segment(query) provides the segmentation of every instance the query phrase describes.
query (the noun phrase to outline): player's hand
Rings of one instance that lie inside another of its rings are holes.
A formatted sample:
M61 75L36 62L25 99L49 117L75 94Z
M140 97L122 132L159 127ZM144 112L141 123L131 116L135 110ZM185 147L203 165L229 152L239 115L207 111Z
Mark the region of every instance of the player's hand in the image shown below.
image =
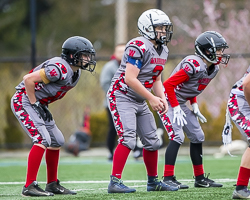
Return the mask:
M174 122L175 124L177 121L177 125L185 126L183 125L188 123L187 122L184 117L186 117L186 115L182 109L181 108L179 104L178 106L177 106L173 108L174 114L173 124Z
M159 111L159 114L162 115L166 114L168 110L168 104L166 100L167 99L162 99L163 104L164 108L163 110Z
M202 123L207 122L207 119L202 115L200 111L197 103L193 103L192 105L194 114L196 115L198 121L198 118Z
M52 115L46 106L41 104L39 101L37 101L33 104L31 104L31 105L37 114L38 114L39 118L41 118L45 121L48 121L46 120L51 121L53 119L52 116Z
M149 99L149 103L153 110L158 112L159 111L165 110L164 109L164 105L163 101L160 97L154 96L152 97L154 98Z

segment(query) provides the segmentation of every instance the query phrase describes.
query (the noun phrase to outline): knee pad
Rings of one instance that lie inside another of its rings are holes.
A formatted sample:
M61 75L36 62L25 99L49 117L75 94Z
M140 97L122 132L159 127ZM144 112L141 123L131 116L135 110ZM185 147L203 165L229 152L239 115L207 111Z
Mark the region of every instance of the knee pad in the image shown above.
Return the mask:
M134 137L133 139L127 140L122 141L121 143L125 146L132 150L134 150L136 146L136 140Z
M160 141L158 138L155 140L151 142L153 143L145 145L144 146L143 148L149 151L155 151L159 149L161 145L160 142Z

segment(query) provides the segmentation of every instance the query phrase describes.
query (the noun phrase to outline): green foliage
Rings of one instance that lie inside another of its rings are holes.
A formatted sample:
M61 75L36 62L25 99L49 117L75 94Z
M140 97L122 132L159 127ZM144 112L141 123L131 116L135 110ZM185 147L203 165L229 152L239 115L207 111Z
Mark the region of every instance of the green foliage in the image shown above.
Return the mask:
M92 134L92 138L91 145L93 146L101 144L103 144L106 140L108 128L108 117L106 111L107 110L103 110L103 111L97 113L91 114L90 122L90 126Z
M4 131L5 141L6 147L10 149L12 149L21 147L23 140L23 132L20 130L20 126L17 120L12 111L10 106L10 102L11 98L10 95L7 95L6 98L6 105L5 112L7 124L3 131Z

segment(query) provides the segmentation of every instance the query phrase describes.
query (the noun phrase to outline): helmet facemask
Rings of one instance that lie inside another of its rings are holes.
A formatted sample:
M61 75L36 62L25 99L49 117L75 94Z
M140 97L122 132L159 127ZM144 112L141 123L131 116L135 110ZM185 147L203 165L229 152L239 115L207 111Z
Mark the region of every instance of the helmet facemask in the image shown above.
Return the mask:
M150 18L150 19L152 26L154 34L155 35L153 39L156 41L156 44L161 45L166 44L171 41L172 36L173 32L173 26L171 22L170 23L166 23L154 24L152 18L151 13L150 15L149 14ZM165 30L163 31L156 31L156 27L162 27L159 29L163 30L164 28L165 25ZM165 36L163 35L159 37L158 34L163 33L165 32Z
M80 51L76 52L73 56L74 60L73 65L74 66L80 67L81 69L86 70L92 72L94 71L96 64L95 58L95 54L90 53L82 51Z

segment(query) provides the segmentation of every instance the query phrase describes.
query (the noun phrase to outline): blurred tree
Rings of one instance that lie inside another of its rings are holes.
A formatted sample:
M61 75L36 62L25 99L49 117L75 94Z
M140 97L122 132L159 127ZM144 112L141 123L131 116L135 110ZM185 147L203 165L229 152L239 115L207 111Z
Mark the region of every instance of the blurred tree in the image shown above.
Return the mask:
M10 102L11 98L10 95L7 95L6 98L6 105L5 112L7 124L3 131L4 131L5 140L5 144L6 148L10 149L14 149L22 147L23 139L23 133L20 128L20 124L19 124L10 107Z

